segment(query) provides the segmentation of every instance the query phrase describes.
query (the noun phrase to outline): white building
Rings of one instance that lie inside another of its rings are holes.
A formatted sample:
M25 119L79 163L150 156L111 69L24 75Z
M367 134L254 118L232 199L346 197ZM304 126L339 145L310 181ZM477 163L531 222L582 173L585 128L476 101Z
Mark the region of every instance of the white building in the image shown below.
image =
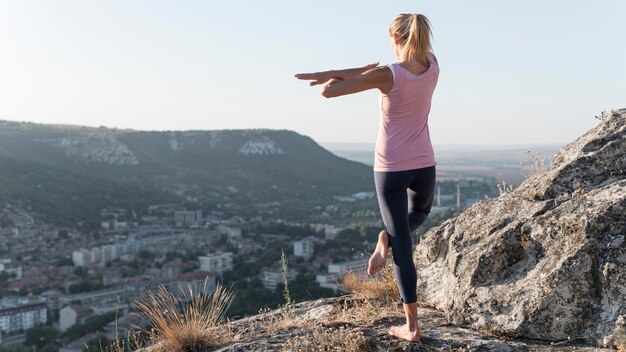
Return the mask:
M94 311L90 308L86 306L79 305L73 304L75 305L69 305L65 307L60 310L59 327L60 331L63 332L67 331L68 329L78 323L84 323L87 317L94 315Z
M232 270L233 268L233 252L217 252L215 253L210 253L205 256L198 257L200 264L200 270L202 271L215 272L221 274L225 271Z
M227 236L227 241L232 244L236 244L242 241L242 233L241 228L228 226L222 224L217 227L217 231L221 234Z
M202 211L200 210L192 211L182 210L178 210L174 212L174 221L176 226L197 226L201 224L202 220Z
M262 283L265 288L270 290L274 290L278 285L278 284L283 283L283 274L281 268L265 268L261 270L262 279ZM297 277L297 272L292 269L288 269L287 274L287 278L288 282L293 280Z
M4 299L0 305L0 332L6 333L10 333L22 330L26 330L38 325L47 323L47 310L45 302L41 300L32 301L25 298L20 298L16 299Z
M103 245L105 246L96 247L89 249L82 249L72 252L72 259L75 266L85 266L94 265L105 266L109 262L116 259L119 259L121 253L120 246L114 245Z
M6 272L9 276L9 281L17 280L21 280L22 278L22 266L17 264L18 263L13 263L11 259L0 259L0 273Z
M335 239L339 232L340 232L345 228L338 228L332 225L326 224L315 224L314 227L316 231L323 230L325 235L325 239L330 240Z
M316 276L316 280L319 284L320 287L329 288L335 290L337 290L339 286L337 283L337 274L319 274L317 275Z
M305 259L309 259L313 256L314 250L314 243L312 238L308 237L302 240L296 241L293 244L294 251L294 255L297 256L304 257Z
M90 251L86 249L81 249L77 251L73 251L72 256L72 260L75 266L83 267L92 263L92 256L91 251Z
M357 260L343 261L345 262L332 263L328 265L328 274L336 274L340 277L343 277L344 274L349 271L353 272L364 271L367 269L368 263L367 259L355 259Z

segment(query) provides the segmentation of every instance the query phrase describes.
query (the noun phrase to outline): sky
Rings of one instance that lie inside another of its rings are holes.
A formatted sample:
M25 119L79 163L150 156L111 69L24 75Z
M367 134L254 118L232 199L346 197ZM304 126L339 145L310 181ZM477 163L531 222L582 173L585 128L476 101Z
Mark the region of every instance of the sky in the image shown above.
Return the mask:
M352 143L374 143L379 127L378 91L373 90L327 100L320 95L320 86L313 87L292 77L295 73L354 67L376 62L386 64L394 62L387 29L395 14L417 12L426 15L433 25L433 48L440 64L440 75L428 121L433 144L496 145L563 144L571 141L598 123L594 116L602 111L626 107L626 24L626 0L581 1L577 0L380 1L350 0L286 1L58 0L0 0L0 120L155 130L202 130L260 128L293 130L321 142Z

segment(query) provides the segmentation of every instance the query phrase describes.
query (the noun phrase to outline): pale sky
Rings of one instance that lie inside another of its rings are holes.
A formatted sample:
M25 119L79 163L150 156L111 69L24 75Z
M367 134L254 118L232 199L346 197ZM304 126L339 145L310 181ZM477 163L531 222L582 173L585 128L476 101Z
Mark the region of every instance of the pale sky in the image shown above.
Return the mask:
M395 15L402 12L421 12L432 21L435 51L442 70L429 118L432 144L532 144L569 142L596 124L593 116L604 110L626 107L626 0L581 1L577 0L473 1L371 1L357 0L279 1L43 0L0 0L0 119L152 130L200 130L254 128L290 129L321 142L374 142L378 129L378 92L374 90L351 96L326 99L319 94L319 88L293 78L294 73L359 66L372 62L393 63L387 27Z

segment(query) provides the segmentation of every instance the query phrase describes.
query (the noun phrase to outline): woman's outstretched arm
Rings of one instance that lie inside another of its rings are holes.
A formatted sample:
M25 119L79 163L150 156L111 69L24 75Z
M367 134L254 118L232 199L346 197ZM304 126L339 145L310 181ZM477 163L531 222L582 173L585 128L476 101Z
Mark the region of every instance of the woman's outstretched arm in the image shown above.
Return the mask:
M376 67L351 78L345 79L331 79L324 87L321 93L324 97L328 98L355 93L375 88L379 89L383 93L388 93L391 89L393 85L393 74L388 67Z
M313 80L309 84L312 86L319 84L323 84L332 79L348 79L358 75L362 73L378 66L378 62L363 66L362 67L346 69L336 70L323 71L312 73L299 73L294 76L298 79L305 80Z

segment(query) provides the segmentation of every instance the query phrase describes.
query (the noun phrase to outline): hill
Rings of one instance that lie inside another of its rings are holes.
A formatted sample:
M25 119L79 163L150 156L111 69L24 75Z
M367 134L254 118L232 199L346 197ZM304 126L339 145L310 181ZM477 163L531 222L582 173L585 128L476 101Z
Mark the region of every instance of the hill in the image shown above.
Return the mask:
M0 202L23 202L51 223L68 226L93 227L97 225L99 210L108 207L125 207L140 212L150 204L172 202L197 202L205 210L217 209L250 216L257 214L255 206L280 201L284 217L294 219L306 217L316 205L326 204L335 195L345 195L374 189L371 167L336 156L319 145L310 138L289 130L236 130L155 132L0 121Z

